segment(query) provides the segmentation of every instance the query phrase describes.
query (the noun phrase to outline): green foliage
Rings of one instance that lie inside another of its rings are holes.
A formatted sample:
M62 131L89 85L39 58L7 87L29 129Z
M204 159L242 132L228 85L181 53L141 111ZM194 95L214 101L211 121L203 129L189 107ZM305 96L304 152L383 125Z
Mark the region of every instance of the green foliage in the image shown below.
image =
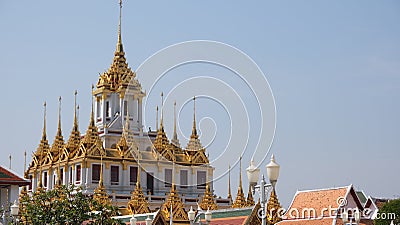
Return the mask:
M73 185L69 186L64 185L49 191L40 190L35 192L31 196L27 195L22 198L20 203L21 204L21 218L27 221L28 224L36 225L49 224L59 225L82 224L83 221L92 221L88 224L101 224L105 225L122 224L110 217L117 215L117 208L110 205L102 205L93 200L93 198L83 193L82 189Z
M400 199L394 199L396 200L392 200L384 204L378 213L377 219L375 219L374 224L377 225L389 225L392 219L395 225L400 224Z

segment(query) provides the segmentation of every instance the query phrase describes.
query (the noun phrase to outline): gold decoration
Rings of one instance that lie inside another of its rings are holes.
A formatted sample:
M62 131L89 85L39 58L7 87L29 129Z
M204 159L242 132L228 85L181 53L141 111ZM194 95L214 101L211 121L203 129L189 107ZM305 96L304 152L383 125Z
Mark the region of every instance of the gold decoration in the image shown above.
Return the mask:
M207 181L206 188L206 189L203 197L201 201L200 206L203 210L207 210L207 209L211 210L215 210L219 208L215 202L213 194L210 190L210 187L208 182Z
M77 114L77 107L76 101L77 91L75 91L74 96L74 112L73 127L71 133L67 142L65 146L64 153L64 159L67 159L72 158L78 153L79 149L79 146L81 139L80 135L81 136L78 125Z
M61 97L59 97L59 102L58 121L58 126L56 135L52 145L49 152L47 156L47 161L44 163L51 164L58 161L59 156L60 158L60 153L62 153L64 145L64 141L62 133L61 124Z
M240 178L238 190L236 198L232 206L232 208L243 208L247 206L246 198L245 197L243 192L242 183L242 170L241 161L242 157L240 157Z
M231 203L232 201L231 189L230 174L231 170L231 166L229 164L228 177L228 194L227 198L228 198Z
M279 208L280 210L281 206L277 197L276 192L274 187L270 195L270 197L267 203L267 220L268 220L270 224L275 224L282 220L280 216L277 214ZM272 215L271 213L272 211Z
M251 189L249 188L248 194L246 202L249 207L254 205L255 204Z
M99 203L99 204L106 205L110 204L110 200L104 186L103 181L103 165L102 156L101 158L100 175L100 179L98 187L94 190L94 192L93 199Z
M131 199L128 203L127 207L131 215L132 214L140 214L149 213L150 211L148 202L144 196L144 194L140 184L140 172L141 168L139 162L138 163L137 180L135 189L132 193Z
M172 220L175 222L189 222L187 213L184 208L184 205L178 194L176 190L175 184L173 183L169 194L166 201L165 202L161 207L161 211L165 218L166 218L170 221L171 206L172 208L172 216L173 214Z

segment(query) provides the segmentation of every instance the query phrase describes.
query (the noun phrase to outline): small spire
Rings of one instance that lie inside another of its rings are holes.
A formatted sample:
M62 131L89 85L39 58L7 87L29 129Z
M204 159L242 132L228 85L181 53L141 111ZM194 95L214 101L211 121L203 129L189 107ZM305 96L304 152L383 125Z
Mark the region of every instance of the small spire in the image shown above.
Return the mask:
M62 135L61 124L61 102L62 98L63 97L59 96L59 102L58 117L58 124L57 135L61 135L60 136Z
M158 116L159 112L158 114L159 109L157 104L156 109L156 130L158 130Z
M232 200L231 189L230 174L231 170L231 166L229 164L228 177L228 194L227 198L231 200Z
M161 91L161 114L160 125L160 129L163 129L163 112L164 110L163 111L164 107L163 109L164 105L163 107L164 101L163 91L162 93Z
M9 169L13 168L11 167L12 157L10 153L9 156Z
M91 102L91 112L90 125L93 126L95 125L94 118L94 103L93 98L94 98L92 95ZM92 94L94 91L94 86L92 83Z
M196 121L196 98L194 95L193 100L193 122L192 135L193 137L197 137Z
M137 187L140 187L140 169L141 171L140 163L140 159L141 158L137 157L137 162L138 166L137 171L137 182L136 183Z
M26 176L26 162L27 154L25 149L24 154L24 178L28 178Z
M240 156L240 161L239 159L240 165L240 175L239 173L240 177L239 184L239 188L242 189L242 165L241 160L242 162L242 156Z
M176 108L176 100L174 103L174 128L173 137L171 141L173 145L174 144L176 147L180 147L180 145L177 134L177 123Z
M42 140L45 140L46 138L46 102L45 100L43 107L44 105L44 121L43 119L44 123L43 128Z
M74 123L73 127L74 125L74 131L76 127L76 131L78 129L78 125L77 112L77 94L78 94L77 90L75 90L74 95Z
M122 37L121 32L122 10L122 0L119 0L119 5L120 11L119 16L118 33L118 39L117 48L117 52L123 52Z
M100 174L99 187L103 187L103 156L101 153L101 161Z

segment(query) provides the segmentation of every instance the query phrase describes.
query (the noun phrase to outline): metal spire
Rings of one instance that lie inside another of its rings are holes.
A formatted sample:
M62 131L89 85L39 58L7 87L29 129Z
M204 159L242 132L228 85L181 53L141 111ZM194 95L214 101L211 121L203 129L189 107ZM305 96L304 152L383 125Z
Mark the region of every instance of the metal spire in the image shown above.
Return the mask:
M177 147L181 146L180 145L177 134L177 123L176 108L176 100L174 103L174 126L173 137L171 141L173 145L174 144Z
M160 129L163 129L163 109L164 99L163 92L161 92L161 114L160 125Z
M77 102L76 104L77 100L76 102L77 98L77 94L78 94L77 90L75 90L74 95L74 129L78 129L78 125L77 114Z
M193 125L192 132L192 136L197 136L196 123L196 101L195 103L196 98L194 95L193 100Z
M40 156L39 167L39 176L38 187L39 189L42 188L42 168L43 152L43 148L41 148ZM42 140L43 142L46 138L46 105L46 100L43 105L44 107L44 124L43 131Z
M158 114L159 109L157 104L156 109L156 131L158 131L158 116L159 112Z
M118 39L117 48L117 52L123 52L123 48L121 34L122 12L122 0L119 0L119 5L120 11L119 16L118 33Z
M231 189L230 174L231 170L231 166L229 164L228 177L228 194L227 198L231 200L232 200Z

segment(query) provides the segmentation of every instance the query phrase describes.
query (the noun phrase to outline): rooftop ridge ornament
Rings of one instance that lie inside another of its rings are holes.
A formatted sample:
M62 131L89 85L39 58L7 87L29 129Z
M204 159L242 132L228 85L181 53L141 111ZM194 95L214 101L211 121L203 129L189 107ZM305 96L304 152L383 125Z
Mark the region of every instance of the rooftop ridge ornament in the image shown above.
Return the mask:
M122 15L122 0L119 0L119 9L120 7L119 16L118 33L118 39L117 48L117 52L123 52L122 38L121 31Z

